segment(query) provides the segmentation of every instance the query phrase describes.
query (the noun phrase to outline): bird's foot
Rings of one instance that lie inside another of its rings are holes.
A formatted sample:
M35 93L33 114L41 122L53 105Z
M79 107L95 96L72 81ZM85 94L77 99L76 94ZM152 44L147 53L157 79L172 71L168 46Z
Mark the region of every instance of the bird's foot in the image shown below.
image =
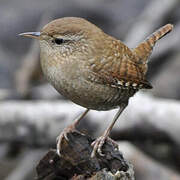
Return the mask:
M106 141L110 142L110 144L111 142L114 147L115 145L115 148L118 148L118 144L113 140L107 136L103 135L104 136L101 136L94 141L93 141L91 145L93 146L93 150L91 154L92 159L94 156L95 158L96 152L101 156L105 156L106 155L102 153L102 148Z
M57 149L57 153L60 157L61 156L61 152L60 154L61 148L61 143L64 138L66 141L69 141L68 135L69 133L78 132L76 129L75 125L73 124L69 126L64 129L56 139Z

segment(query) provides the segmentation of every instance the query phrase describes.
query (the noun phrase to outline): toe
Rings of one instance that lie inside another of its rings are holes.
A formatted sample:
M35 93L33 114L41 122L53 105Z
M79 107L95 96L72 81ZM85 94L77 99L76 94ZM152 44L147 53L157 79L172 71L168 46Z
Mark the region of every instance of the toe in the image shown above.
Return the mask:
M61 147L61 143L63 139L67 142L69 141L69 139L68 134L73 132L77 132L77 133L79 132L75 129L74 125L71 125L69 126L62 131L60 135L56 138L57 150L57 154L60 155Z
M106 155L102 153L102 148L105 142L106 138L107 137L102 136L100 137L94 141L91 145L93 146L93 150L91 154L91 157L95 157L96 153L97 152L100 156L104 156Z

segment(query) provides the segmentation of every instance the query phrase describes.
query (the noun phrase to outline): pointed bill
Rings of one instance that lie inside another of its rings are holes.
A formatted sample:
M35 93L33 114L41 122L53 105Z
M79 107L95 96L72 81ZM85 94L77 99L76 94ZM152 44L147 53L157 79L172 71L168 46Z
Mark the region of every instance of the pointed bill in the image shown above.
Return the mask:
M27 33L22 33L18 35L20 36L29 37L30 38L39 39L39 38L41 34L40 32L25 32Z

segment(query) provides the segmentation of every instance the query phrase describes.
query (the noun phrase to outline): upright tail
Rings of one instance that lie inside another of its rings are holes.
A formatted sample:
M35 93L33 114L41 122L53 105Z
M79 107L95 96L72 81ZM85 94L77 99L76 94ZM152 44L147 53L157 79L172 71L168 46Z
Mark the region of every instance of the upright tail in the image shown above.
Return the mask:
M140 62L136 62L141 64L147 63L148 58L150 55L154 46L155 46L155 43L164 36L171 31L172 31L173 27L173 25L172 24L168 24L164 26L159 29L149 36L145 41L141 43L134 49L133 50L133 51L138 58L138 61Z
M141 43L135 48L132 50L136 58L136 63L138 63L142 70L143 74L146 74L147 70L147 63L149 56L150 56L154 46L156 42L168 33L172 31L173 27L173 25L171 24L167 24L159 29L149 36L146 40Z

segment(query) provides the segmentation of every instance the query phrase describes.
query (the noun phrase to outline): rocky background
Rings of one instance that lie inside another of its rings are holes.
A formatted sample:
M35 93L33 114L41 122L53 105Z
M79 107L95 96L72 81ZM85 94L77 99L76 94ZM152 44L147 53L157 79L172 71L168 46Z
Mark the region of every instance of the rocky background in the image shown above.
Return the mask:
M0 179L9 180L29 180L35 178L35 168L38 162L48 150L50 148L55 147L55 140L62 129L72 122L74 118L83 111L83 108L76 105L70 102L60 95L48 84L42 75L39 63L39 47L36 41L19 37L18 33L39 30L46 24L53 19L66 16L74 16L83 17L100 27L107 33L123 41L130 47L134 47L158 28L167 23L173 23L175 27L171 33L157 43L149 62L149 69L147 77L154 87L152 90L140 92L131 100L127 109L116 124L112 132L111 137L119 142L119 148L127 159L134 165L135 175L137 180L150 180L154 179L163 180L180 180L180 70L180 4L179 0L93 0L30 0L0 0L0 101ZM116 110L106 112L99 112L93 111L81 122L79 129L95 137L99 136L102 132L109 124Z

